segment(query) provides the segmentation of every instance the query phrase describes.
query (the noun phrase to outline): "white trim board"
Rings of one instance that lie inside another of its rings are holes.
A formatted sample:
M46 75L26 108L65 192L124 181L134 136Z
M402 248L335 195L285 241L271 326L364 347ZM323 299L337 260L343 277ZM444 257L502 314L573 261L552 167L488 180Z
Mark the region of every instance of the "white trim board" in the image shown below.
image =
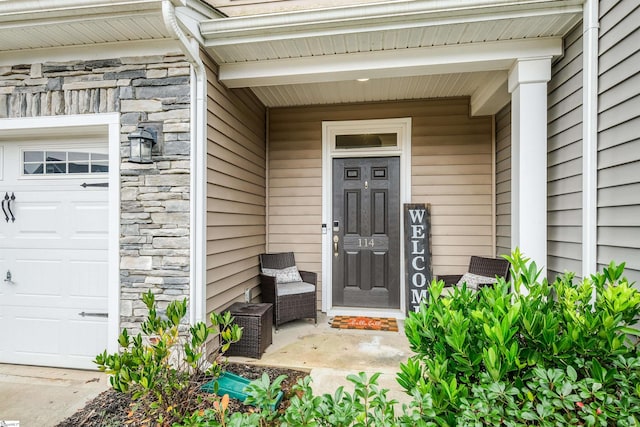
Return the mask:
M72 46L4 51L0 52L0 66L9 66L17 64L24 64L54 62L64 62L78 60L84 61L111 58L164 55L174 53L180 53L180 47L174 39L154 39L134 41L102 43L90 45Z
M59 134L74 135L99 135L108 138L109 162L109 184L108 197L109 201L108 224L108 310L107 351L111 353L118 351L118 346L120 302L119 261L120 196L120 113L107 113L105 114L92 114L0 119L0 139L6 139L16 135L31 136Z
M558 37L488 42L414 48L395 50L336 54L329 56L322 56L239 62L220 65L220 80L230 88L267 86L289 84L331 82L356 79L365 76L369 78L385 78L454 73L463 70L467 72L509 70L516 58L530 57L557 56L562 54L562 39Z
M582 10L583 0L545 0L533 2L527 1L481 0L410 0L408 1L379 2L368 4L359 4L302 10L206 20L201 23L201 31L208 47L258 42L268 40L295 40L306 37L315 37L347 33L359 33L420 28L456 24L466 24L481 21L501 20L517 18L532 18L546 16L551 20L566 16L578 15Z
M354 314L365 315L404 318L406 310L406 302L405 275L403 263L404 255L404 245L400 244L400 310L391 310L341 307L334 310L332 303L332 264L331 260L332 236L330 224L332 223L332 191L333 187L332 178L333 159L343 157L400 157L400 203L398 207L400 215L400 240L404 234L404 222L402 218L402 205L411 202L411 141L412 119L407 118L343 121L322 121L322 207L322 223L327 225L327 233L322 235L322 311L327 312L328 316ZM335 136L350 133L397 133L399 144L398 148L386 147L374 149L350 149L336 150L335 145Z

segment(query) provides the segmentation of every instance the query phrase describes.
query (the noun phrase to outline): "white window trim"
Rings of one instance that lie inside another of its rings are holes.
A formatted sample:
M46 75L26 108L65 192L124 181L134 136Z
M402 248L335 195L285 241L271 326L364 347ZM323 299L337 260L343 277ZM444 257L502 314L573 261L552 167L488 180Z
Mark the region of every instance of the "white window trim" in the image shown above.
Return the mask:
M404 234L404 222L402 218L402 205L411 202L411 140L412 118L403 118L345 121L322 121L322 177L322 224L326 224L326 234L322 234L322 310L330 316L352 314L404 318L406 310L406 294L404 261L404 245L400 242L400 310L351 308L345 307L334 309L332 305L332 264L331 260L332 240L332 167L334 158L359 157L400 157L400 205L398 206L400 222L400 240ZM396 148L391 147L369 148L355 148L335 149L335 135L362 133L398 133L398 144Z
M107 352L112 353L118 351L118 346L120 302L119 263L120 198L120 113L106 113L104 114L92 114L0 119L0 130L5 139L13 135L33 134L34 136L43 135L48 136L52 133L60 133L71 135L99 134L108 139L109 168L108 179L109 184L108 195L108 276L107 280L108 310L107 333Z

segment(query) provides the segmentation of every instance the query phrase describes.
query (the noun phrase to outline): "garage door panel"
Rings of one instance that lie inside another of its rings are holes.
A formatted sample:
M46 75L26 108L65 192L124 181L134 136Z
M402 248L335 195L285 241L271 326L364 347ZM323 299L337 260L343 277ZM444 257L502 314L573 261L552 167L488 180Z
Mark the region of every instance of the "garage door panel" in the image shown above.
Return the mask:
M39 307L16 307L13 311L13 319L11 331L13 336L10 340L14 343L11 349L10 363L33 363L40 364L45 363L54 366L96 368L91 362L96 355L104 350L106 346L104 338L107 333L107 318L97 317L81 317L76 309L62 308L48 310L45 315Z
M9 269L8 266L7 258L3 256L2 251L0 251L0 298L5 294L5 290L8 288L9 284L3 281L6 279L6 274ZM3 313L0 309L0 315ZM3 243L0 241L0 245Z
M104 241L106 246L108 234L108 207L104 200L107 191L85 193L81 190L74 189L74 191L66 190L66 192L75 194L65 194L66 201L52 201L42 200L51 196L38 192L23 192L17 195L23 200L16 204L15 211L16 220L14 233L16 238L30 240L34 239L65 240L60 243L61 247L76 247L73 240L81 240L92 239ZM85 198L99 200L81 200Z
M91 259L92 256L102 256L104 251L58 251L59 259L44 258L48 250L33 251L33 256L26 258L17 258L13 263L15 267L12 272L13 286L17 305L25 302L20 300L29 300L29 304L35 305L39 307L48 306L55 303L57 307L92 308L107 308L107 275L108 263L103 259ZM28 255L26 249L19 252L23 257Z
M69 341L69 345L67 350L69 355L78 358L84 358L90 361L94 359L97 354L102 353L105 349L105 345L103 337L107 332L107 320L92 320L88 318L86 320L70 322L65 328L65 333L69 333L72 336L78 338Z
M17 214L13 232L13 242L8 244L17 248L32 248L36 247L51 249L106 249L108 242L108 207L104 201L96 201L80 206L74 206L67 209L57 206L33 206L23 207ZM106 190L98 196L106 199ZM73 204L78 202L71 200L65 204ZM30 197L39 197L36 192Z
M12 272L13 286L17 303L20 304L20 299L29 299L30 303L39 306L47 305L51 304L51 298L60 299L63 295L62 279L64 271L63 259L39 258L39 255L42 256L42 251L33 251L41 254L34 253L33 257L23 258L26 254L18 255L13 264L15 266Z
M47 239L61 239L61 234L62 216L61 212L62 208L61 204L48 201L24 200L25 192L17 195L18 202L15 203L14 213L16 220L13 224L17 236L32 239L44 238ZM38 197L39 193L28 194L29 198Z
M86 298L87 303L91 302L93 304L99 303L106 308L107 288L107 273L108 265L106 261L86 260L73 260L68 264L72 267L69 276L69 296L73 298Z
M96 239L102 239L106 242L108 234L108 208L103 202L81 203L78 201L73 201L73 210L71 216L73 226L71 232L71 239L85 239L89 238Z
M16 335L14 343L14 352L25 355L38 355L59 354L62 350L61 345L60 334L62 327L62 321L54 317L52 312L50 316L43 316L28 307L20 307L14 321L15 331L20 331Z

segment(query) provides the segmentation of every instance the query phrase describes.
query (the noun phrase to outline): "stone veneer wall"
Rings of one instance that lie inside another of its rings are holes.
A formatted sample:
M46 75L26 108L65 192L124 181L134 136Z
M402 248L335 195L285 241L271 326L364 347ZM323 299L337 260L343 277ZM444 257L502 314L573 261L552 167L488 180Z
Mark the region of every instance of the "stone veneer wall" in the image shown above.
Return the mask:
M136 328L146 313L146 309L141 301L141 294L150 289L156 294L161 308L174 299L189 296L189 268L190 100L190 67L181 54L149 57L128 57L117 59L55 63L40 63L0 67L0 118L26 117L121 112L121 169L120 268L121 296L120 312L121 327ZM162 122L162 134L154 163L149 165L128 163L128 134L135 129L139 121Z

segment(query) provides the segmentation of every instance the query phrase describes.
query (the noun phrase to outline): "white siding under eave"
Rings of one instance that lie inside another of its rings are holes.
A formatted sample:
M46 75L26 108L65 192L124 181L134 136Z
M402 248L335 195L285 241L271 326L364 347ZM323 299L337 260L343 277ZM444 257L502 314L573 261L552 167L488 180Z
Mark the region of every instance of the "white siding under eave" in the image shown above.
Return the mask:
M511 105L510 103L495 115L496 147L496 243L496 255L510 254L511 250Z
M582 266L582 172L583 72L583 57L582 26L578 25L564 38L564 55L552 64L552 77L548 84L548 94L547 191L547 211L548 227L547 248L548 252L547 263L548 278L553 281L557 275L570 271L581 276Z
M636 1L620 1L608 0L600 2L599 69L598 87L598 191L597 195L598 219L598 237L597 260L599 270L611 261L627 262L626 275L630 281L640 282L640 4Z

